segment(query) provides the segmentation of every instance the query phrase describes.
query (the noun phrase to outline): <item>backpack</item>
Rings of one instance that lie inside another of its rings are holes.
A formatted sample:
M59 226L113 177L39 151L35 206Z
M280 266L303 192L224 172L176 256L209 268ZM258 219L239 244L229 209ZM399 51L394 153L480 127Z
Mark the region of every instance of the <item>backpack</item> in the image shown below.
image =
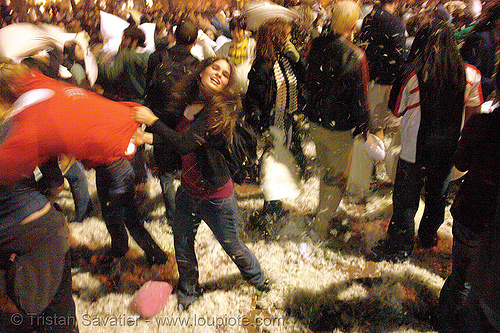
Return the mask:
M187 56L179 61L175 61L169 54L167 49L161 55L161 62L154 70L151 78L145 90L144 97L145 105L152 109L155 114L166 124L173 129L177 124L177 115L167 114L166 108L169 103L172 89L185 77L194 71L199 62L195 57ZM159 173L171 172L181 169L181 163L180 154L174 150L172 146L164 145L159 145L154 147L153 151L155 159L155 163Z
M175 85L179 83L185 77L193 72L198 64L198 60L193 57L186 57L180 61L176 61L171 58L166 49L163 55L161 64L156 67L154 71L151 79L145 89L144 97L145 105L152 109L159 118L165 121L162 116L171 96L171 92Z
M233 142L229 148L228 155L226 158L233 181L238 184L249 183L257 183L259 172L257 152L257 135L245 121L241 119L237 121L233 135Z

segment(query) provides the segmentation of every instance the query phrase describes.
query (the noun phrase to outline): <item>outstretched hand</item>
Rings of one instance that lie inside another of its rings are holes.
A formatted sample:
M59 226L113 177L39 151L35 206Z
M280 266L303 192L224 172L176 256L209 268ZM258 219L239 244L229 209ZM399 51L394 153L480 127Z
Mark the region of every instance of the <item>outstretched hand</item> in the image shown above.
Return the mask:
M145 132L140 128L142 127L138 127L135 132L133 136L134 136L136 143L137 147L138 146L145 143L149 144L153 144L153 134L151 133Z
M158 118L149 108L142 106L132 107L132 111L131 115L134 120L142 124L147 124L145 125L151 126Z

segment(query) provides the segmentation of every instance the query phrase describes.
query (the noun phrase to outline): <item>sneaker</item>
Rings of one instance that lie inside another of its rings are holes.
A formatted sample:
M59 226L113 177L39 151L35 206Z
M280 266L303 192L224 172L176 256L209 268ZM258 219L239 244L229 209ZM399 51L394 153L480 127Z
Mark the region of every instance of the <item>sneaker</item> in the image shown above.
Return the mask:
M271 284L269 280L267 279L266 279L260 284L255 286L256 289L262 292L269 292L271 290L270 286Z
M390 253L386 254L385 258L383 260L393 263L402 263L406 261L409 258L410 254L408 251L397 251L399 252Z
M331 227L330 234L334 236L334 237L341 238L345 236L350 230L348 224L341 220L337 218L333 218L330 223Z
M188 309L194 302L200 298L203 292L203 291L198 285L193 293L191 293L187 292L180 288L177 291L177 305L179 309L179 310L184 311L188 310Z

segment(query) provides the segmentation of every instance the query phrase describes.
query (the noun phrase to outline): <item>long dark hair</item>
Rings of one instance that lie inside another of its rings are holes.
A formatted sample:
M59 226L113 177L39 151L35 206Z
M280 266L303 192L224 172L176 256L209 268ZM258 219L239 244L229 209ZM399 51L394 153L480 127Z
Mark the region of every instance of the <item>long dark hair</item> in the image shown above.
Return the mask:
M452 31L447 23L434 19L421 26L416 35L409 56L410 63L406 70L405 78L413 71L417 74L419 86L421 117L417 140L417 148L420 152L417 156L417 162L424 163L430 168L440 165L445 165L451 168L454 153L459 139L463 112L466 81L465 64L460 55Z
M168 107L168 112L175 114L181 114L187 106L200 100L202 94L201 79L200 75L205 69L217 60L225 60L229 65L231 70L228 83L221 92L215 94L204 100L205 106L209 113L209 118L207 128L207 135L212 135L223 134L227 141L231 143L236 122L242 109L242 104L234 73L234 69L229 63L228 59L224 57L211 57L202 61L194 72L188 76L173 89L172 95L172 99Z
M417 75L419 82L422 116L430 115L435 122L434 126L442 128L454 128L457 118L461 120L464 104L464 96L466 83L465 64L461 57L452 31L448 24L442 21L434 19L425 24L418 30L409 55L410 64L407 70L407 74L414 70Z
M256 36L256 56L271 63L275 62L279 53L285 44L288 30L291 29L291 24L283 19L281 18L274 18L266 21L258 28Z

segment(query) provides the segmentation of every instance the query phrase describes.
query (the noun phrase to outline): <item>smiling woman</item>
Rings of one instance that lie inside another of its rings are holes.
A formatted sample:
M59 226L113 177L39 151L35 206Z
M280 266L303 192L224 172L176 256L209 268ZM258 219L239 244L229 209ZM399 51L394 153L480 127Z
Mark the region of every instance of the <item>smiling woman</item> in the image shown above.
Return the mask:
M227 61L223 59L220 59L215 61L203 70L204 71L200 74L202 89L203 93L210 96L219 92L223 90L225 86L227 86L229 79L231 75L231 67Z
M196 72L189 76L174 90L172 103L167 109L177 118L175 130L168 127L147 108L136 108L134 118L138 121L148 125L153 134L149 141L154 145L171 145L181 156L182 164L181 185L177 192L173 228L175 251L179 274L179 281L177 286L178 304L186 309L202 294L198 283L199 273L194 247L194 242L197 230L202 220L206 222L221 245L237 266L245 279L259 290L268 292L269 286L257 259L240 238L237 230L238 210L231 173L225 158L229 150L237 118L241 109L241 103L231 65L225 58L210 58L202 62Z

